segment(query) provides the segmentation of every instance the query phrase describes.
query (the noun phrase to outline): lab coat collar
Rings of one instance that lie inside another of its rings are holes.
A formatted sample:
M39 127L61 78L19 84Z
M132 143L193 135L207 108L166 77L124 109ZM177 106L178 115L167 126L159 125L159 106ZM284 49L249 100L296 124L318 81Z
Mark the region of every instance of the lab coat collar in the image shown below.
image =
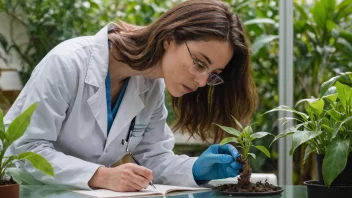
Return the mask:
M85 79L85 83L89 84L98 88L105 85L105 80L108 70L109 55L108 46L108 31L115 27L115 23L109 23L97 33L94 37L94 45L92 51L91 57L89 63L88 70ZM149 80L142 77L137 78L131 78L138 81L134 84L136 84L136 89L138 94L144 93L149 90Z

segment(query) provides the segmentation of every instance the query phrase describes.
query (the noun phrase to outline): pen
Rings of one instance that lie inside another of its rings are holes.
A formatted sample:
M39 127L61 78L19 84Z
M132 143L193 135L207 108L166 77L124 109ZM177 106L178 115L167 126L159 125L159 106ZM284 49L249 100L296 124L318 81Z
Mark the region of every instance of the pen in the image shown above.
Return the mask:
M141 166L141 164L139 162L134 156L131 152L128 152L132 159L134 160L137 165ZM149 185L153 186L156 190L156 188L153 183L154 182L150 181L149 184Z

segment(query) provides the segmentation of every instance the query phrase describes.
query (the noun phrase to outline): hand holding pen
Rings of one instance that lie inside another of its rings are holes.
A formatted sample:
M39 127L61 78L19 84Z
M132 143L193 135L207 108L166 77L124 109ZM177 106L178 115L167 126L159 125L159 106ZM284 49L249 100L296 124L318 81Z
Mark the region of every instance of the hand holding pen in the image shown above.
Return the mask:
M153 178L152 171L142 166L137 165L134 163L128 163L113 167L107 167L103 166L99 167L93 176L88 183L91 188L106 189L118 192L134 192L139 191L148 187L150 182Z
M137 165L141 166L141 164L139 162L130 151L129 154L133 160L134 160ZM153 186L156 190L156 188L153 183L153 181L150 181L149 184L149 185Z
M141 164L134 156L129 150L129 143L131 140L133 136L133 132L135 124L136 117L134 117L131 122L128 132L125 139L122 139L121 144L127 147L125 147L126 154L127 152L135 162L137 165L142 166ZM153 183L152 180L149 180L149 185L153 186L156 190L156 188ZM147 179L146 177L145 179Z
M123 146L127 146L125 148L126 153L128 153L135 162L139 166L144 168L141 164L134 156L129 150L129 144L133 136L133 132L135 123L136 117L134 117L131 122L128 132L125 139L122 139L121 143ZM145 177L143 178L146 179L149 181L149 185L153 186L156 190L156 188L153 183L152 180Z

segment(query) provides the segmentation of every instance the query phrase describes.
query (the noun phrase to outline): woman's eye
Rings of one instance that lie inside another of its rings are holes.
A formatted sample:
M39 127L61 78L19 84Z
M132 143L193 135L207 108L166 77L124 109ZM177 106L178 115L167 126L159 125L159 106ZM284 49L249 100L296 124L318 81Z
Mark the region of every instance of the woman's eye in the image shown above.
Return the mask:
M203 63L198 60L195 61L195 62L197 66L202 68L206 68Z
M203 71L207 69L198 62L194 62L197 64L195 64L198 71Z

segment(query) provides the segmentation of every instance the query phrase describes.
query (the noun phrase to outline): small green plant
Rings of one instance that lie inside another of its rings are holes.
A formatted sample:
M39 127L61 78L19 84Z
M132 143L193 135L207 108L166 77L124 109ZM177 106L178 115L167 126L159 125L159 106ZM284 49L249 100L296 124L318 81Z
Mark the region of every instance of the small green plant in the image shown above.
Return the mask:
M256 159L256 155L250 152L250 148L255 148L259 150L264 153L267 157L271 157L270 153L265 146L258 145L254 145L253 141L256 139L262 138L268 135L273 135L267 132L255 132L254 134L251 125L244 128L242 126L237 120L236 118L232 116L237 125L241 130L241 132L233 128L219 125L220 124L215 124L223 130L233 136L224 138L220 143L220 146L231 142L236 143L236 147L240 147L243 153L237 160L239 162L243 165L243 170L238 179L238 183L237 185L241 188L248 186L250 186L250 178L252 171L248 162L249 155L254 158L252 159Z
M49 162L42 156L32 152L24 152L18 155L5 155L6 150L8 149L11 144L22 136L30 123L31 118L36 108L37 104L38 103L34 103L27 109L16 118L13 121L9 126L5 132L3 117L3 113L0 108L0 139L2 144L0 144L0 185L4 185L13 183L12 179L6 177L12 175L6 175L6 170L12 165L15 160L26 160L30 161L35 168L44 172L49 175L54 176L53 168Z
M352 132L352 72L347 72L336 76L323 83L320 90L320 97L300 100L296 103L296 107L301 104L306 104L304 112L296 109L282 105L271 110L265 113L281 111L291 112L298 117L288 117L282 118L283 124L290 120L298 121L294 126L286 129L283 132L276 136L272 143L281 138L292 135L292 147L289 153L292 155L297 148L303 144L307 145L304 158L304 162L311 153L315 153L324 156L322 167L322 174L325 185L329 187L339 174L345 169L350 152L351 154Z

